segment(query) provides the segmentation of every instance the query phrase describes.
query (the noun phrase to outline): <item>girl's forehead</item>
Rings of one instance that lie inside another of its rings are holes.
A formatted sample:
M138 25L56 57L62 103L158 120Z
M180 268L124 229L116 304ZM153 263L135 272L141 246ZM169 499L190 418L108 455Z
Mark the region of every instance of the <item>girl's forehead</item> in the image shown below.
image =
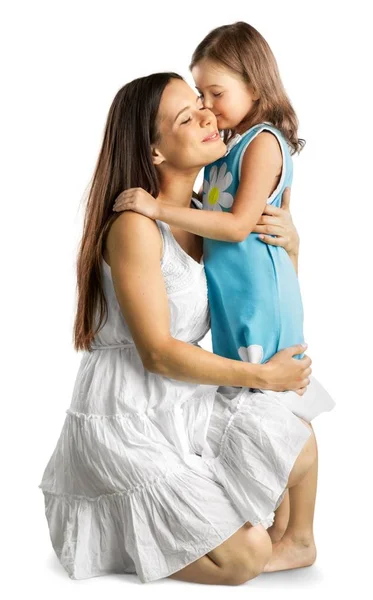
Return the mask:
M229 69L218 63L212 61L208 59L204 59L193 67L192 72L193 77L198 87L198 82L206 86L219 85L223 83L228 81L232 76Z

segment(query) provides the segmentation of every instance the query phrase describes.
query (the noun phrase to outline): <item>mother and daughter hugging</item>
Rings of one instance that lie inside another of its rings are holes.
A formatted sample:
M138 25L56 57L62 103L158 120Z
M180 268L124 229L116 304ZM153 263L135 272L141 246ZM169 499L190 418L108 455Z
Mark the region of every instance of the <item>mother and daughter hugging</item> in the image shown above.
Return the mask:
M264 572L311 566L317 558L313 527L317 483L318 451L312 420L336 404L311 372L311 360L305 353L302 300L297 276L299 239L289 211L289 191L293 175L292 155L302 149L296 114L285 91L272 50L258 31L247 23L239 22L212 30L194 50L190 67L198 94L176 73L158 73L134 80L118 90L109 111L101 149L89 194L77 264L78 301L74 329L74 347L84 351L60 437L40 482L53 549L71 578L80 579L111 573L136 573L143 583L167 577L196 583L238 585ZM212 353L199 344L211 327ZM193 191L200 170L204 167L203 186L198 195Z

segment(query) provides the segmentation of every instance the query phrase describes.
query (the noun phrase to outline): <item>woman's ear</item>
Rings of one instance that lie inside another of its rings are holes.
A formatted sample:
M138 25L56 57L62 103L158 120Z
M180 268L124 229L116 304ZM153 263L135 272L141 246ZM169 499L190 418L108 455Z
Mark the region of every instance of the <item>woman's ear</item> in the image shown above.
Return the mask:
M164 163L165 159L161 152L160 152L158 148L152 146L151 150L152 154L152 160L154 165L160 165L163 161Z

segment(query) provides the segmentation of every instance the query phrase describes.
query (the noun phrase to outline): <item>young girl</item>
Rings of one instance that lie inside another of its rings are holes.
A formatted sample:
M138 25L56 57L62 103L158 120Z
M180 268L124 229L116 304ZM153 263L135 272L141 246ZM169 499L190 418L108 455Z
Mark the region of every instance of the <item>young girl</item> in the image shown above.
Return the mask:
M213 352L227 358L258 363L265 362L279 350L303 342L303 308L296 270L284 248L263 243L258 233L251 233L267 205L280 206L282 193L292 182L293 168L291 155L301 150L305 142L297 137L297 118L282 84L275 59L265 39L250 25L241 22L224 26L211 31L195 50L190 67L205 110L211 110L227 145L227 154L205 168L202 198L204 210L177 207L158 202L142 189L126 190L117 199L113 210L132 210L204 237L204 262L208 286ZM335 403L318 381L312 376L303 396L291 391L281 393L281 400L298 416L309 421L322 412L333 409ZM220 137L217 130L209 142ZM185 126L191 121L186 111Z

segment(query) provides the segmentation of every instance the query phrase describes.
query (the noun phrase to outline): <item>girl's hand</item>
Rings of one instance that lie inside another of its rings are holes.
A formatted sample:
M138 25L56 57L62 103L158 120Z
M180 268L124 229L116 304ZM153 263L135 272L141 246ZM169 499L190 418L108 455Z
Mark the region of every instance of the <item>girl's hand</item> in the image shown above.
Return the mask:
M137 212L154 220L159 218L159 205L157 200L142 188L130 188L119 194L114 203L113 211L119 212L127 210L131 210Z
M301 359L294 359L293 356L303 353L307 345L300 344L282 350L276 353L267 363L263 364L264 381L260 388L278 391L292 390L302 396L310 382L309 377L312 371L310 366L312 363L311 359L306 355Z
M289 255L297 256L299 252L299 236L293 222L289 207L290 203L290 188L286 187L282 196L282 203L280 208L267 204L263 213L253 231L253 232L261 234L260 238L264 242L271 245L281 246L285 248ZM273 234L277 237L272 237Z

